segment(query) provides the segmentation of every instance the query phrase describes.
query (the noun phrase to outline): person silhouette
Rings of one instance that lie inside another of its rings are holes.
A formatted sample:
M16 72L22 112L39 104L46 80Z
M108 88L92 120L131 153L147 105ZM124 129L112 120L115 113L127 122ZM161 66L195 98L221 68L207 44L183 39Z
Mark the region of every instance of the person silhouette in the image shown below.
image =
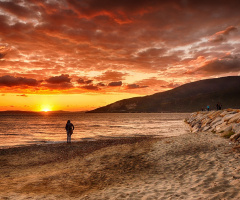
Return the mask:
M73 134L74 126L70 121L71 120L68 120L66 125L65 128L67 132L67 143L71 143L71 135Z

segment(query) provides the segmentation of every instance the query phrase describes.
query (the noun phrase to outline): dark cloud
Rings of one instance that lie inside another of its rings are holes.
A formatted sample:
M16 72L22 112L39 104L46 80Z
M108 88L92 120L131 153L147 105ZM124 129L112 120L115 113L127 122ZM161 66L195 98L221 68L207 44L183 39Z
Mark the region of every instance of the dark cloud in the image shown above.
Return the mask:
M128 84L126 87L126 89L132 89L145 88L149 86L141 86L137 84Z
M86 85L81 87L83 89L89 90L98 91L99 89L99 87L98 86L90 85Z
M69 79L69 75L65 74L60 75L62 76L58 76L50 77L51 78L44 80L48 83L53 84L55 84L70 83L71 79L70 77Z
M222 11L224 15L226 13L219 9L227 5L229 10L225 9L229 12L236 12L239 7L239 2L236 0L226 2L225 0L216 1L218 0L209 1L205 0L201 1L191 1L187 0L183 1L175 0L160 0L162 1L154 0L130 0L114 0L116 1L109 0L105 0L101 1L97 0L87 0L83 1L75 0L67 0L69 5L79 16L89 18L94 18L98 16L105 16L112 19L113 22L120 24L124 24L131 23L134 19L138 17L147 15L149 17L150 14L158 11L158 19L160 17L165 18L164 21L157 21L160 25L167 21L172 21L172 24L177 24L178 18L174 21L171 19L172 15L182 13L179 17L181 19L189 20L194 16L187 13L199 12L199 15L202 11L202 16L210 14L211 18L218 16L213 14L213 9L216 13ZM169 13L166 16L166 10ZM189 11L186 13L183 11Z
M160 87L171 89L175 88L180 86L182 84L176 83L169 83L168 85L164 85Z
M105 86L105 84L101 83L96 84L96 85L91 83L94 81L87 78L80 78L77 80L78 84L83 85L80 87L78 87L85 90L96 91L100 90L102 88L99 88Z
M0 53L0 58L1 60L4 56L5 58L6 53Z
M171 89L170 82L165 80L158 79L157 77L152 77L138 81L133 84L129 84L124 88L129 89L128 92L134 91L138 91L139 94L152 94L158 92L160 92L164 90ZM135 90L129 90L131 89L137 89Z
M149 58L154 57L156 57L163 56L161 55L167 52L167 50L163 48L160 49L156 48L151 48L146 50L145 50L138 53L138 57Z
M50 83L41 85L44 87L42 88L45 88L53 90L65 90L72 89L73 87L72 83L64 82L60 83L54 84Z
M152 6L158 4L157 1L146 1L142 0L134 1L136 0L128 1L124 0L120 1L120 0L113 1L109 0L99 1L95 0L85 1L72 0L68 0L68 3L71 8L80 16L84 17L91 18L98 16L106 16L110 18L116 23L120 24L131 23L131 18L127 15L125 15L129 12L136 13L140 13L138 14L144 13L144 9L149 9L151 5Z
M0 1L0 8L1 8L6 11L23 19L28 19L26 18L32 17L37 13L33 12L32 11L32 10L28 8L30 7L20 5L19 3L18 5L19 1Z
M80 84L85 84L85 83L84 79L80 78L76 81Z
M222 42L227 40L227 36L231 34L232 33L237 32L238 30L236 27L232 26L229 27L222 31L220 31L216 33L212 36L211 35L210 41L213 42Z
M93 80L86 80L85 83L88 84L92 83Z
M192 72L195 73L202 73L205 75L216 75L233 72L240 72L240 58L238 57L228 57L230 58L219 59L213 60L209 62L206 63L206 64L194 71Z
M63 75L51 77L45 80L48 83L46 84L41 85L45 88L52 90L68 90L74 88L74 87L71 82L71 77L70 79L68 74L61 74Z
M152 78L144 79L142 80L137 82L136 84L139 85L146 85L150 87L157 86L161 86L170 84L168 82L164 80L160 80L155 77L150 77Z
M116 71L115 71L110 70L105 72L101 75L94 78L97 80L104 81L119 81L124 79L124 77L128 75L128 73L124 73Z
M79 78L77 81L78 84L90 84L94 81L92 80L84 80L83 78Z
M228 27L228 28L221 32L220 33L224 35L228 35L233 32L236 32L238 29L235 27L232 26Z
M7 54L9 51L9 49L7 47L3 46L0 45L0 59L4 58ZM0 19L1 21L1 17Z
M16 96L25 97L29 97L25 94L21 94L23 95L18 95Z
M122 81L119 81L115 82L111 82L107 85L111 87L121 86L122 85Z
M9 87L16 86L23 86L21 85L28 86L37 86L41 83L35 79L29 78L20 77L16 77L8 75L6 75L1 77L0 78L0 86L5 86Z
M97 86L102 87L107 86L103 83L101 82L97 84Z
M92 91L96 91L100 90L99 86L101 86L97 84L97 85L92 84L93 80L90 80L86 78L80 78L77 80L78 84L82 85L84 86L79 87L82 89Z

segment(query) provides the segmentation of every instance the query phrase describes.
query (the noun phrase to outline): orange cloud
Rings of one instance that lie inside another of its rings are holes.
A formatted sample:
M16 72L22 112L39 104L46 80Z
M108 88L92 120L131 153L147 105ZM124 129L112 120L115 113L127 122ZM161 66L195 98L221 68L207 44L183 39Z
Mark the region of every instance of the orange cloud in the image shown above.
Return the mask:
M102 81L119 81L124 79L126 75L127 77L128 73L124 73L116 71L109 70L105 72L101 75L94 78L97 80Z
M209 40L211 41L209 42L221 42L226 41L227 37L231 34L236 32L239 30L236 27L232 26L229 27L222 31L220 31L216 33L212 36L211 36Z
M223 76L231 73L238 75L240 71L237 67L240 47L240 37L236 34L239 29L239 1L235 0L227 2L223 1L183 1L171 0L167 1L145 0L113 0L73 0L43 1L33 0L17 1L0 1L0 58L1 92L34 93L81 93L93 92L97 93L118 92L129 92L139 94L147 94L173 87L188 80L202 79L211 76ZM233 58L223 58L229 52ZM122 87L111 87L111 85L117 85Z

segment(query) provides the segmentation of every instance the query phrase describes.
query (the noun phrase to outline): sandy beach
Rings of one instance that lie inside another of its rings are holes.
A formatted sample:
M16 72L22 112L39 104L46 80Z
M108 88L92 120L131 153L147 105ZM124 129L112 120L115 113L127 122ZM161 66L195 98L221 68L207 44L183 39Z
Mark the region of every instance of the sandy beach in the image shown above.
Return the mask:
M24 147L7 149L0 150L0 199L96 199L198 199L240 199L240 151L235 144L231 144L228 140L211 133L200 133L196 134L190 133L175 137L161 139L152 137L112 138L93 141L86 141L69 144L36 145Z

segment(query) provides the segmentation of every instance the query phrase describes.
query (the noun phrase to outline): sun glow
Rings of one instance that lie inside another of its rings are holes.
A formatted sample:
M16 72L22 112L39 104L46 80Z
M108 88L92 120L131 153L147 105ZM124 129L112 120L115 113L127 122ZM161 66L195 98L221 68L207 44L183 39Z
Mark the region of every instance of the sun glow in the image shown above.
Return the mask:
M47 112L52 111L51 106L47 105L42 105L41 111L43 112Z
M51 111L47 108L45 108L41 111L47 112Z
M97 95L93 94L63 94L53 95L45 94L47 95L39 94L29 94L25 96L20 95L17 93L12 93L2 94L2 96L0 92L0 111L12 110L29 111L39 112L50 113L54 111L85 111L94 109L117 101L121 99L132 98L140 95L125 93L101 94Z

